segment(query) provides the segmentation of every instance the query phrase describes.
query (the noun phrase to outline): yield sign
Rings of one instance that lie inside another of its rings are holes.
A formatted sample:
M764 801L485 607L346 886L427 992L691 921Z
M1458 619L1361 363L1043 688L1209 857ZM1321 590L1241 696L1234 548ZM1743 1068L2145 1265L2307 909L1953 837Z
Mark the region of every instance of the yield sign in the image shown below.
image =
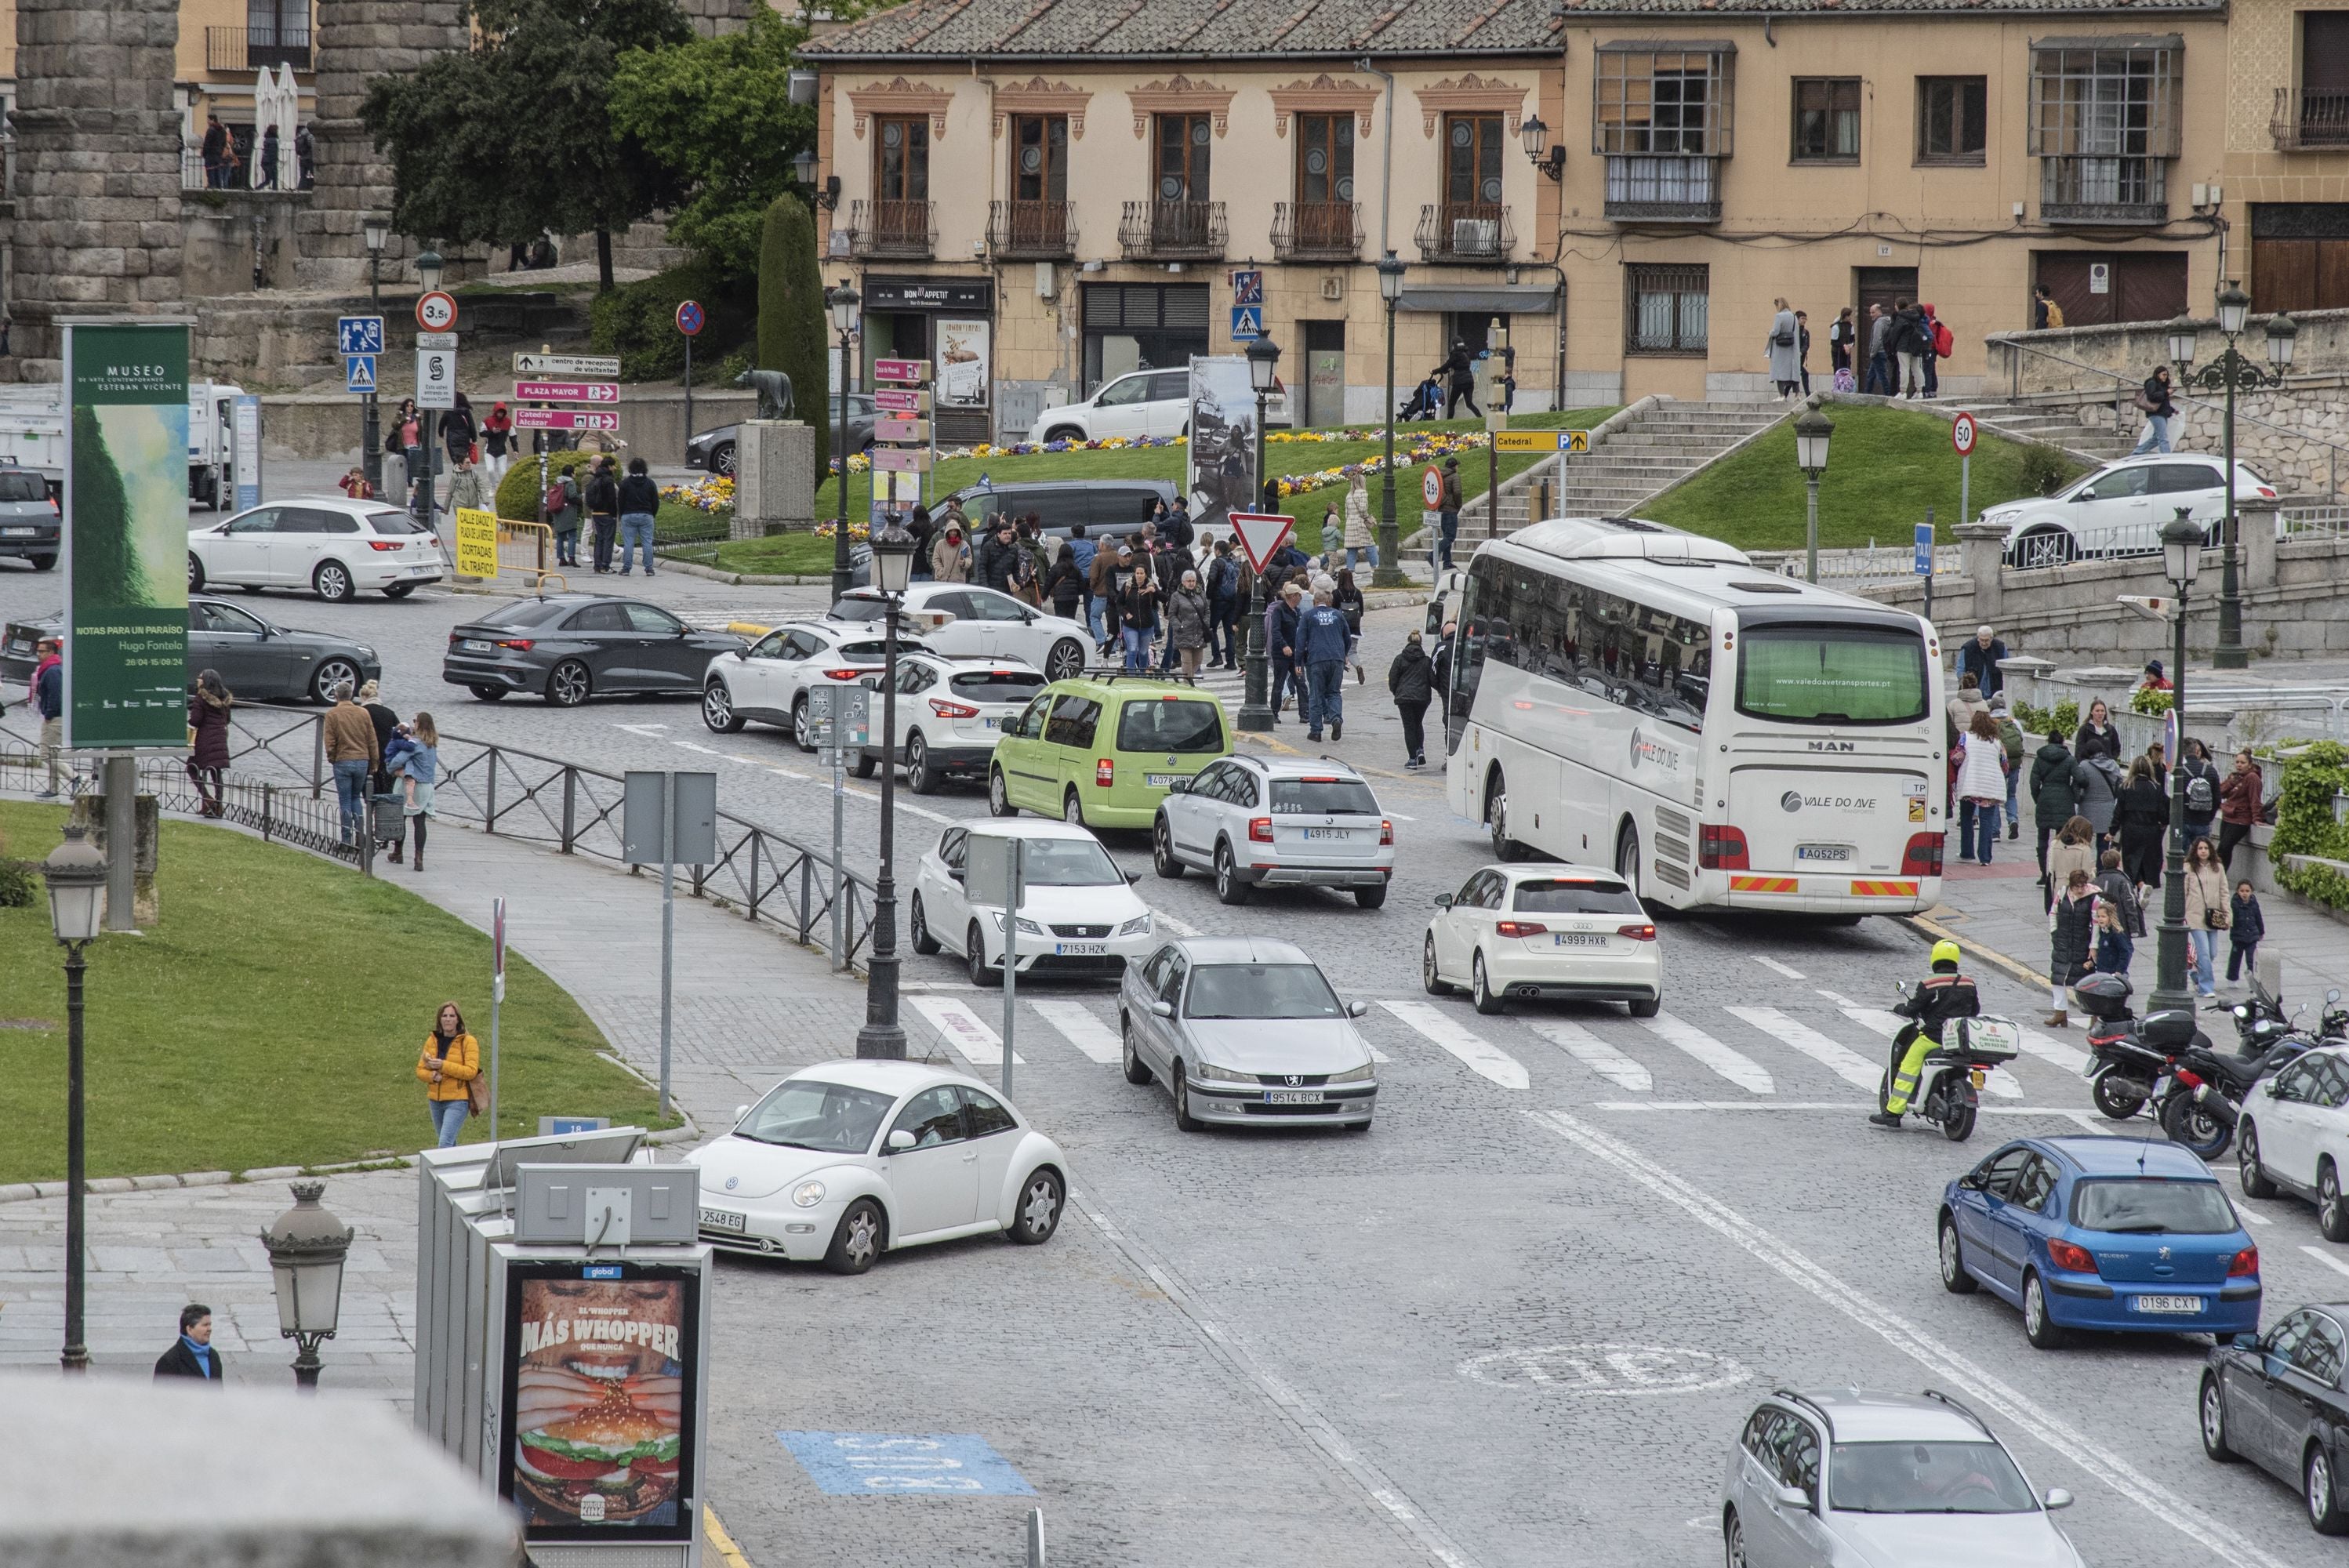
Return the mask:
M1234 511L1226 515L1255 570L1261 573L1290 532L1294 520L1284 514L1262 514Z

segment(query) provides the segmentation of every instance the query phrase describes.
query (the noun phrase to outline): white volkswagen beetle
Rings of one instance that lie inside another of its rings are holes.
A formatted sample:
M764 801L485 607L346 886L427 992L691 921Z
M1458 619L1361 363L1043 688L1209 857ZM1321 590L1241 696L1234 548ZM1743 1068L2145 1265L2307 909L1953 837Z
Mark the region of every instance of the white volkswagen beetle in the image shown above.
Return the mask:
M699 1233L712 1244L803 1262L822 1261L836 1273L862 1274L886 1250L999 1231L1023 1244L1040 1244L1055 1233L1067 1197L1066 1156L991 1088L974 1078L918 1062L841 1059L805 1068L783 1079L754 1106L742 1108L731 1130L691 1150L686 1161L699 1167Z

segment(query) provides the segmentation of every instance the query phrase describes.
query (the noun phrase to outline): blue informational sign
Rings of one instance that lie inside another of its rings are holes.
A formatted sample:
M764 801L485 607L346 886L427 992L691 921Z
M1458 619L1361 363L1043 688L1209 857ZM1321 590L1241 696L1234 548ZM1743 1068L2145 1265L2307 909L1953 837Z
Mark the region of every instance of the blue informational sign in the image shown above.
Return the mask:
M1236 341L1250 341L1264 335L1263 308L1260 304L1236 305L1231 308L1231 338Z
M566 1117L557 1116L547 1119L549 1123L545 1132L549 1135L564 1135L596 1131L609 1125L605 1119L595 1117Z
M261 449L261 400L257 395L243 394L231 399L231 463L233 485L233 505L239 512L259 506L262 497Z
M1255 269L1234 270L1230 275L1234 293L1234 304L1238 305L1261 305L1263 302L1262 271Z
M377 357L371 354L353 354L345 356L347 377L347 391L352 393L370 393L377 390Z
M384 318L378 316L339 316L337 323L337 352L345 356L379 354L385 351Z
M778 1431L776 1435L825 1494L864 1496L885 1495L1034 1496L1034 1489L981 1437L975 1435L916 1435L816 1431Z
M1934 530L1931 524L1919 523L1915 528L1915 555L1913 571L1920 576L1931 576L1934 570Z

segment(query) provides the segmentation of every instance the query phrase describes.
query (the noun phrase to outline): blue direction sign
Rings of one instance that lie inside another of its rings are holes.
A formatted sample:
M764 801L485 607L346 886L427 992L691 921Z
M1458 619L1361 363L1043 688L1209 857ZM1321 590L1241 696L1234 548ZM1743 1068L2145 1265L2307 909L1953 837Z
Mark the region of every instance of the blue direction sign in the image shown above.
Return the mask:
M1934 530L1931 524L1920 523L1916 525L1914 534L1915 554L1913 570L1917 575L1930 577L1934 572Z
M1231 336L1234 341L1249 341L1264 335L1263 308L1260 304L1234 305L1230 310Z
M377 359L374 354L350 354L345 356L347 377L347 391L352 393L370 393L377 390Z
M337 323L337 352L344 356L377 355L385 351L384 319L379 315L339 317Z

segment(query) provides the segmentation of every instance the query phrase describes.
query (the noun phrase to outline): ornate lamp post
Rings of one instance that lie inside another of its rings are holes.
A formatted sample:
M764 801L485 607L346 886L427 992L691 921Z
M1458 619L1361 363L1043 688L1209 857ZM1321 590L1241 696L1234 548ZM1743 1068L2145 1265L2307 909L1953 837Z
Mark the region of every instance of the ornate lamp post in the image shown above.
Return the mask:
M833 596L836 600L849 593L853 582L847 518L848 463L848 391L851 385L850 344L858 325L859 293L845 282L826 291L825 297L838 339L840 356L840 416L836 444L838 469L838 505L832 583Z
M2266 328L2267 354L2271 368L2263 369L2240 353L2236 345L2247 325L2251 301L2237 284L2230 280L2218 298L2219 326L2226 345L2218 358L2199 369L2189 368L2196 356L2197 332L2191 322L2180 316L2168 332L2169 348L2180 384L2224 393L2222 442L2227 475L2221 581L2214 666L2224 670L2247 668L2248 653L2243 645L2239 590L2236 442L2236 405L2239 392L2282 387L2292 361L2297 326L2286 314L2272 315Z
M1386 315L1386 345L1384 419L1384 467L1382 471L1381 511L1379 531L1379 560L1372 575L1373 587L1400 587L1406 580L1400 565L1399 532L1396 519L1394 462L1396 312L1407 267L1391 249L1374 263Z
M87 841L79 823L68 823L64 841L44 859L41 870L48 888L55 939L67 950L65 967L68 1019L67 1272L65 1303L65 1341L60 1363L69 1374L87 1371L88 1357L84 1337L85 1191L84 950L100 931L108 874L106 857Z
M1830 438L1835 427L1814 402L1794 421L1799 469L1805 473L1806 488L1806 579L1815 585L1818 580L1818 491L1820 478L1826 467Z
M380 449L379 412L377 393L371 389L362 397L362 471L370 489L379 493L382 479L382 454ZM379 217L368 216L362 221L363 236L368 257L371 311L379 317L381 314L378 265L388 237L388 223Z
M2170 825L2162 920L2158 928L2156 985L2147 1001L2148 1009L2193 1008L2193 989L2188 979L2189 934L2185 921L2186 769L2174 764L2170 770ZM2172 675L2176 733L2182 738L2186 720L2186 630L2189 593L2197 574L2206 540L2204 528L2191 520L2189 509L2180 507L2175 518L2161 528L2166 574L2177 590Z
M1263 624L1267 598L1264 573L1257 573L1246 659L1244 703L1237 718L1237 730L1268 732L1276 723L1269 701L1268 662ZM1245 351L1257 405L1257 441L1255 480L1259 494L1250 504L1258 506L1266 472L1266 425L1268 398L1275 385L1280 351L1268 335L1260 335L1249 343ZM1392 479L1390 470L1387 515L1392 528ZM1392 450L1392 425L1390 417L1389 443Z
M295 1338L298 1348L294 1368L297 1387L316 1389L321 1367L317 1352L319 1342L336 1336L346 1259L355 1233L320 1205L325 1181L304 1180L290 1184L296 1203L259 1234L270 1258L282 1337Z
M906 1054L905 1036L898 1017L898 961L895 945L895 899L894 882L894 801L895 769L895 689L897 655L897 618L910 578L917 542L893 510L885 514L885 527L870 540L873 582L885 597L883 695L879 869L876 880L872 956L869 965L867 1020L857 1035L856 1054L861 1058L903 1059Z

